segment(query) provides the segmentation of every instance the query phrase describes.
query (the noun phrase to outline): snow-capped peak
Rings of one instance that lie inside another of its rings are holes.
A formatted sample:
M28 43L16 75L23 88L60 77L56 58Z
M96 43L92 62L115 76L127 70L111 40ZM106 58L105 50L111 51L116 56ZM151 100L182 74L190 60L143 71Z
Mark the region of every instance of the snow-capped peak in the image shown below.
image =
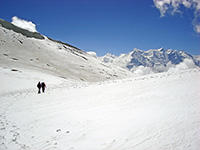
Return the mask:
M165 51L165 49L161 47L161 48L158 49L158 51Z
M186 52L169 49L165 50L164 48L155 49L151 49L147 51L143 51L139 49L135 48L133 48L135 49L131 52L127 54L122 54L118 57L116 56L111 58L112 54L106 55L100 58L103 62L108 63L112 63L116 65L118 65L129 70L133 71L135 70L134 68L139 66L148 67L149 67L155 71L152 72L159 72L163 70L165 71L168 69L160 69L161 65L163 68L166 67L169 63L175 65L179 64L185 60L183 59L188 59L198 66L200 65L200 62L196 58L191 55L186 53Z

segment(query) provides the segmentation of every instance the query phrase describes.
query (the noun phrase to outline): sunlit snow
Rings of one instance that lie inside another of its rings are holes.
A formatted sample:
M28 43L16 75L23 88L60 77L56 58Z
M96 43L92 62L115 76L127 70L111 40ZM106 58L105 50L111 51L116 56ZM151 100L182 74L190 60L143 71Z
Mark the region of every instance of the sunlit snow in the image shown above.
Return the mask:
M19 33L0 27L0 80L1 84L0 91L0 150L19 150L23 149L30 150L116 150L161 150L176 149L199 150L200 148L200 86L200 68L192 66L192 70L182 65L183 70L179 68L168 72L146 75L137 76L127 70L111 64L105 64L92 56L62 43L58 43L47 38L41 40L32 38L28 38ZM40 81L46 83L47 87L45 93L38 94L37 83ZM191 63L187 61L187 64L191 65Z

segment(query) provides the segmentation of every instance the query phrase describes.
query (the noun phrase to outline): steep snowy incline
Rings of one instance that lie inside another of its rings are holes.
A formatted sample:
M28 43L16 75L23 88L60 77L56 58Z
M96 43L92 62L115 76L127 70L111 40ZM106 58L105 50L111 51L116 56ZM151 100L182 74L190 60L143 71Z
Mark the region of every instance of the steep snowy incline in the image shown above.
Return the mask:
M61 77L61 78L78 80L81 81L101 81L109 79L113 79L124 78L129 77L134 75L132 73L120 67L114 67L111 65L105 64L81 50L75 47L65 43L61 42L42 36L42 39L38 39L34 37L27 36L24 32L26 32L26 30L17 27L8 22L4 22L9 28L5 28L1 25L2 23L2 19L0 22L0 67L7 69L14 70L22 73L23 74L22 70L27 70L39 73L45 74L49 74ZM32 32L27 31L28 34Z
M0 150L16 150L20 149L35 150L45 149L50 150L54 149L59 150L66 150L71 149L78 150L82 149L87 150L131 150L135 149L140 150L179 149L196 150L200 150L200 94L199 90L200 86L200 69L191 69L173 73L168 72L144 76L128 79L86 84L68 84L69 87L65 86L60 86L65 80L60 78L45 76L49 81L53 78L51 85L52 88L47 89L46 93L38 95L36 89L28 92L22 89L21 92L16 91L12 93L8 91L7 94L1 96L0 103ZM21 78L21 83L28 82L28 79ZM4 69L2 72L7 73Z

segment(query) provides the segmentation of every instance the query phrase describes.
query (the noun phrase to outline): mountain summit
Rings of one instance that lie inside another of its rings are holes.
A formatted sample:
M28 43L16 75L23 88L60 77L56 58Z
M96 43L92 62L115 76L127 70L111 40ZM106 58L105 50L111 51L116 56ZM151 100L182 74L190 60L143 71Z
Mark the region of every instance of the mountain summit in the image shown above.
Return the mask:
M200 61L196 55L196 57L189 54L185 52L169 49L159 48L161 49L151 49L147 51L145 51L135 48L133 51L127 54L121 54L120 56L116 56L111 54L106 54L105 56L98 58L105 63L110 63L121 66L123 68L133 71L135 70L135 68L140 66L152 68L154 71L155 72L162 72L162 70L158 70L162 67L166 67L170 64L175 65L177 65L184 61L186 59L188 59L192 61L196 66L200 66Z

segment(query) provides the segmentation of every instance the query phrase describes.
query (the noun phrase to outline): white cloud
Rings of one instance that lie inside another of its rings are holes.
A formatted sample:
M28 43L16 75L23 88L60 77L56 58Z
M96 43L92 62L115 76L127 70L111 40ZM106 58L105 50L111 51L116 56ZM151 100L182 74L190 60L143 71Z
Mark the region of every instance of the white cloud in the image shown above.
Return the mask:
M28 30L32 32L37 32L36 27L36 25L30 21L28 21L21 19L16 16L12 17L12 22L11 23L21 28Z
M161 16L162 17L164 17L166 13L171 13L172 15L177 12L182 12L179 9L181 5L194 11L194 15L195 17L193 22L194 28L194 30L198 33L200 33L200 20L199 22L200 18L200 0L153 0L154 3L156 8L159 9Z
M194 68L196 67L196 66L193 61L194 60L189 59L185 59L184 61L179 64L175 65L172 67L170 67L168 71L170 72L174 72L178 71L183 70Z
M150 67L138 66L140 67L135 68L134 67L131 71L135 73L135 74L142 75L150 74L154 73Z
M161 14L161 17L163 17L168 9L169 3L170 5L170 0L166 1L168 0L154 0L154 3L157 9L159 9Z
M158 66L152 67L153 68L141 66L133 68L132 69L131 71L135 73L135 74L142 75L157 73L162 72L167 72L167 71L171 72L175 72L188 69L196 68L196 66L193 61L194 60L188 59L184 59L184 61L176 65L171 63L170 61L166 66L160 65L162 66Z
M196 32L199 33L200 33L200 25L197 25L196 23L195 27L194 27Z
M96 58L97 58L97 54L95 52L91 51L87 52L88 54Z

